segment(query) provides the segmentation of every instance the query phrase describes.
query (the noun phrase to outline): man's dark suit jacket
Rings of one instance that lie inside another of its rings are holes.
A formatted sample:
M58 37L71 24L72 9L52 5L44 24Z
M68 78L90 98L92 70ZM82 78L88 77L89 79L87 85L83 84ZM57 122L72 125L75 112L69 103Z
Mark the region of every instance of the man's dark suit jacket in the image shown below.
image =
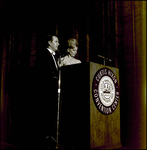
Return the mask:
M38 113L37 118L39 124L38 129L38 131L46 136L49 135L55 136L56 133L56 127L57 121L56 123L57 115L57 110L58 92L57 94L58 86L58 70L57 70L52 56L50 52L46 49L43 51L42 51L37 61L38 62L37 65L38 83L37 87L39 88L37 95L38 95L37 99L37 108L36 112ZM55 58L57 57L55 56L54 56ZM55 138L57 137L53 137Z
M47 49L43 50L36 57L36 67L26 68L25 62L21 61L16 68L12 68L15 69L10 72L8 83L9 83L8 88L9 96L11 99L11 103L12 103L11 107L12 131L12 139L16 145L22 143L23 146L28 144L29 146L32 145L33 149L36 145L36 150L39 146L41 147L46 140L46 136L53 136L56 140L57 110L57 105L58 95L57 91L58 83L58 72L56 68L52 57L50 53Z

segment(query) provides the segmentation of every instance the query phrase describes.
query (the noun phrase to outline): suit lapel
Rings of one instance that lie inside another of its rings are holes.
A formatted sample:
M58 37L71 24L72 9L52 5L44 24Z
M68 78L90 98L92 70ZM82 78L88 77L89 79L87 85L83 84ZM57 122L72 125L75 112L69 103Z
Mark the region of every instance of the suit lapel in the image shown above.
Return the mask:
M57 59L56 55L52 55L48 50L48 53L52 61L51 61L53 65L56 69L57 71L58 69Z

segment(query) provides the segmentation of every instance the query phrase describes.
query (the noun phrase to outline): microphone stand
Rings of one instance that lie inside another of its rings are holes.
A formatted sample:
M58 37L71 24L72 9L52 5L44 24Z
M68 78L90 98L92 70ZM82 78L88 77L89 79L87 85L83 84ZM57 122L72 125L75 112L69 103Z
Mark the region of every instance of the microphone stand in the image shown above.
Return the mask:
M61 91L61 65L60 67L61 61L61 54L59 57L59 62L58 75L59 75L58 80L58 104L57 117L57 128L56 141L56 149L60 148L59 147L59 143L58 145L59 139L59 123L60 109L60 105Z
M104 62L104 66L105 64L105 60L112 61L112 60L103 56L99 55L97 56L103 58Z

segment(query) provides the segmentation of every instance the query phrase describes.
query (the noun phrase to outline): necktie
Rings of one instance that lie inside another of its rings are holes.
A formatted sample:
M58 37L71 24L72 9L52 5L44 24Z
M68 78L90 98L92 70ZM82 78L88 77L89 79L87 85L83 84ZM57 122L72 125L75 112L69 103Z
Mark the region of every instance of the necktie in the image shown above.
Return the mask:
M58 68L55 58L53 54L51 54L53 58L57 71L58 69Z
M56 62L55 56L55 52L48 48L47 49L51 54L56 68L58 71L58 66Z

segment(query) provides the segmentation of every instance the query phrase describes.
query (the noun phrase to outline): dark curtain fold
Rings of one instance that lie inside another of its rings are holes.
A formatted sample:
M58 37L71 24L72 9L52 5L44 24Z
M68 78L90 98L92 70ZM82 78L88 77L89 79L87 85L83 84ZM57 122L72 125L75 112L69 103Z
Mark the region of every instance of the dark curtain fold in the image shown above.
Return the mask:
M116 4L116 43L118 55L118 65L120 73L120 77L121 99L121 137L123 145L130 145L135 148L146 148L146 127L145 129L146 123L146 96L145 92L146 88L146 41L145 43L146 37L146 1L117 1Z
M60 48L63 53L66 51L66 41L71 37L77 38L79 45L78 53L76 57L83 62L88 62L90 61L103 64L104 60L97 55L103 56L112 60L113 61L105 61L106 65L119 68L120 72L121 102L121 132L123 144L128 144L127 139L133 145L133 141L139 141L135 143L139 147L144 147L145 136L143 130L145 130L145 122L144 120L146 107L145 100L145 90L146 72L145 68L146 56L146 1L78 1L73 3L69 1L54 2L40 1L36 2L30 1L23 2L19 1L9 2L11 1L1 1L1 32L0 30L1 41L0 60L1 66L0 70L1 76L0 85L1 83L1 141L10 142L13 138L14 127L12 115L19 115L14 113L14 105L18 105L22 105L21 101L25 102L24 108L31 100L26 97L31 93L36 91L32 90L30 84L34 84L36 80L32 80L34 76L33 70L36 66L37 59L45 45L44 41L46 34L55 33L59 36ZM143 118L139 118L141 114ZM23 91L29 91L26 93Z

